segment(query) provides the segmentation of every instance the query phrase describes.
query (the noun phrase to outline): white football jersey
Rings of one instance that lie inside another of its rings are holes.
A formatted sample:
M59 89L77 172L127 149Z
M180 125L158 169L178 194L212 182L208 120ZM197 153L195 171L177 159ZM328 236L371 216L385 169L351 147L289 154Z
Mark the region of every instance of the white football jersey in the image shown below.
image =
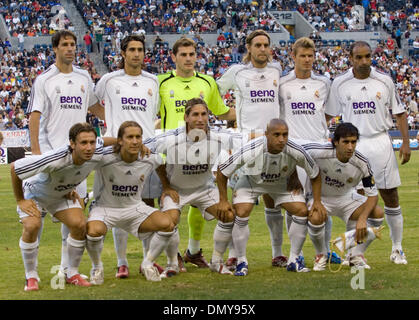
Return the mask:
M237 128L242 132L247 132L257 129L264 131L272 118L279 118L280 113L279 106L278 84L282 73L281 65L278 63L268 63L266 67L262 68L256 68L250 63L245 65L241 64L237 64L232 66L216 81L221 95L226 94L228 90L233 89L236 99L236 108Z
M280 112L280 117L287 122L289 129L289 137L292 139L307 140L319 142L326 142L328 137L328 130L325 115L328 111L326 108L326 103L328 98L331 81L326 77L312 72L310 78L304 79L296 78L295 71L293 70L288 74L280 78L279 86Z
M369 196L378 195L377 189L374 182L373 175L368 159L356 150L354 154L347 163L340 162L336 155L336 150L331 143L323 144L312 143L303 145L304 149L310 154L319 167L322 180L322 196L344 196L352 193L355 187L362 181L365 190Z
M311 179L315 178L319 174L319 169L317 165L308 153L299 145L289 139L282 152L275 154L268 153L267 140L264 136L252 140L231 155L228 160L219 165L219 169L226 177L230 177L235 171L244 166L244 174L248 175L256 184L261 184L286 190L287 178L294 172L297 165L303 168Z
M54 64L36 78L31 91L31 95L27 113L35 111L39 111L41 115L39 133L39 143L42 153L55 149L63 145L68 144L69 138L68 133L70 129L75 123L86 122L87 108L98 102L93 92L94 86L90 76L88 72L73 65L73 72L66 74L59 71L55 64Z
M20 159L15 162L15 173L22 181L24 179L25 199L32 199L30 198L40 199L45 203L51 201L62 200L64 196L77 187L82 181L86 179L91 171L92 171L101 163L103 155L103 140L97 139L97 147L92 159L80 165L75 165L73 162L72 153L68 145L47 152L41 155L36 155Z
M93 192L96 203L100 207L123 208L135 206L139 204L142 200L141 194L145 183L149 175L159 166L163 163L162 158L157 154L152 153L149 157L140 158L132 163L127 163L122 160L119 153L114 153L111 146L104 149L104 154L101 166L96 169Z
M198 142L191 141L187 134L185 126L174 130L169 130L162 134L150 139L143 141L145 145L156 152L166 155L166 169L171 186L177 189L195 189L201 187L214 187L214 180L212 172L213 166L222 152L228 152L236 147L242 138L242 134L232 133L225 130L215 129L210 129L209 133L205 138Z
M97 84L94 92L105 108L105 114L107 129L105 136L110 137L117 137L118 130L121 124L125 121L135 121L140 124L143 129L143 140L154 136L154 122L159 109L159 85L157 77L143 70L140 75L136 76L127 75L123 69L104 75Z
M363 79L356 79L353 74L352 68L335 78L332 84L330 92L329 102L333 111L331 115L343 114L343 121L350 122L358 128L361 136L368 137L385 132L391 128L393 124L390 109L393 114L399 114L405 112L404 108L401 103L391 77L371 67L370 77Z

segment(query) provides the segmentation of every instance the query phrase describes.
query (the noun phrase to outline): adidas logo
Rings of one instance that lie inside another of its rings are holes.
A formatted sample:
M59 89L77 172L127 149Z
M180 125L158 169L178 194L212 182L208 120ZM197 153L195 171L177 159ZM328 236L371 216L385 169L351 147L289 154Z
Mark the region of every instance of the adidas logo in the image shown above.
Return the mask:
M124 174L128 175L132 175L131 171L129 170Z
M302 85L301 90L307 90L305 86L303 86Z
M274 165L277 165L278 163L275 161L270 164Z
M197 149L195 153L195 156L199 156L199 149Z
M367 91L367 89L364 85L361 90L362 91Z
M185 90L190 90L190 88L188 84L185 88Z
M70 79L67 84L70 85L74 84L73 83Z
M132 86L135 87L137 87L140 86L136 83L138 82L134 82Z
M341 173L342 173L342 171L339 167L336 171L336 172Z
M265 76L263 75L261 75L260 79L265 79Z
M77 171L75 175L80 175L81 173L79 170L78 173Z

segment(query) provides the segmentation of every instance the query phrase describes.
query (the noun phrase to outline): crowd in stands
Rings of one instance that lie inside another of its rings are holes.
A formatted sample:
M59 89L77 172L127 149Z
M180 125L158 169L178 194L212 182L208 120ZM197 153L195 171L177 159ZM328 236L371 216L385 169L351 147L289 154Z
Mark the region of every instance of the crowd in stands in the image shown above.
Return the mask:
M55 58L52 50L48 48L36 49L29 51L12 50L11 46L7 46L0 40L0 75L1 79L0 84L0 130L9 130L24 129L28 128L28 116L26 112L28 106L31 88L36 77L45 70L53 63ZM100 77L85 51L79 49L76 59L76 65L89 71L94 81L98 81Z
M33 37L53 34L56 30L64 28L74 29L74 27L71 23L66 14L60 13L57 9L60 4L60 0L36 0L32 1L16 0L8 0L0 2L0 13L2 13L9 31L12 36L16 37L21 34L27 37Z

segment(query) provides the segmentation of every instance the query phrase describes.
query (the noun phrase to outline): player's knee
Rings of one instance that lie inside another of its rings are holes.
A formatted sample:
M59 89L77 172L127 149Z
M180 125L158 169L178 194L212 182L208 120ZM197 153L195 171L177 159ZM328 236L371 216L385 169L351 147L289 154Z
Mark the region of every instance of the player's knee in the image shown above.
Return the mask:
M326 220L321 217L317 216L312 216L308 218L308 219L312 225L320 225L324 223L325 221Z
M71 221L68 226L72 234L85 235L86 233L86 223L84 217L80 217L82 218L76 218Z
M379 207L381 206L376 206L372 212L371 213L370 218L376 219L380 219L384 217L384 212L383 208Z
M391 208L397 208L399 205L399 200L397 187L392 189L381 189L380 191L380 195L382 196L385 206Z
M308 215L308 211L306 207L304 206L300 206L296 208L291 212L293 216L294 215L301 217L307 217Z
M241 217L239 218L244 218L249 216L251 211L245 206L235 206L235 210L236 216Z
M41 219L32 219L30 220L28 222L28 220L24 222L24 232L28 234L38 234L39 230L41 229L42 223Z
M106 234L106 227L102 227L97 225L98 224L87 223L86 230L87 230L87 234L92 237L98 237L102 236Z
M160 223L160 227L161 231L168 232L172 232L174 229L176 225L172 219L167 215L165 215L161 218Z

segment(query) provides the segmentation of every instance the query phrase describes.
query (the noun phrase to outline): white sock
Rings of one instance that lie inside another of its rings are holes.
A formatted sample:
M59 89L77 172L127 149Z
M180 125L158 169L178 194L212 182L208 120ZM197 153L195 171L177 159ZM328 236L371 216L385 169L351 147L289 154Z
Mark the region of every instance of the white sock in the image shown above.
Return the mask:
M332 235L332 228L333 224L332 217L330 216L328 216L328 218L325 223L325 229L324 238L326 250L326 252L330 252L330 243Z
M128 266L127 256L126 255L128 237L129 233L124 230L120 228L113 228L112 230L114 241L114 245L117 257L117 266L119 267L123 265Z
M189 253L192 255L198 253L200 250L200 240L196 240L191 238L189 238L188 247Z
M402 250L403 227L403 218L400 206L396 208L389 208L384 206L386 220L390 230L390 237L392 241L392 251L397 250Z
M214 244L214 248L212 257L211 262L222 262L224 254L226 250L232 239L232 231L234 223L232 222L228 223L224 223L219 220L214 230L213 238Z
M228 258L236 258L237 256L236 252L234 247L233 240L231 239L228 245L228 252L229 250Z
M71 234L69 234L67 240L67 245L68 257L69 259L68 264L67 277L70 278L75 275L79 273L78 270L83 254L86 244L86 240L76 240L71 237Z
M43 230L44 226L44 222L45 216L41 216L41 226L38 233L37 237L38 239L38 243L40 243Z
M368 228L369 227L376 227L376 228L381 226L384 220L384 218L380 218L376 219L372 218L368 218L367 221Z
M70 233L70 231L68 227L63 223L61 223L62 246L61 249L61 270L65 271L68 267L69 261L67 245L67 239Z
M236 251L237 255L238 263L239 264L243 262L247 263L246 252L247 243L250 235L250 231L248 225L249 217L243 218L235 216L234 225L232 231L232 236L234 247Z
M150 248L150 244L151 240L154 235L154 233L152 233L151 236L147 237L147 238L142 240L143 248L143 257L146 257L149 249Z
M326 248L324 239L325 235L325 226L326 222L320 225L313 225L309 220L308 222L308 233L315 249L316 253L316 255L321 254L327 254L327 248Z
M290 212L285 211L286 223L287 232L289 233L289 230L292 223L292 214L288 213Z
M101 253L103 249L103 241L104 237L103 236L97 237L92 237L88 235L87 234L86 247L87 251L92 262L92 268L95 269L103 268L103 265L101 259Z
M374 239L370 240L368 240L363 243L358 245L354 248L351 251L351 255L354 256L362 254L364 254L369 245L371 244ZM379 227L383 222L384 218L376 219L369 218L368 217L367 222L368 227Z
M289 262L294 262L299 255L301 251L304 244L307 233L307 217L292 216L292 222L289 231L289 236L291 244Z
M20 238L19 242L19 246L21 249L22 257L24 265L26 279L32 278L36 278L39 279L37 271L37 260L39 243L36 241L32 243L27 243L22 240L22 238Z
M180 238L179 234L178 229L179 228L175 227L173 235L170 237L166 250L165 250L167 258L167 264L170 265L178 266L178 258L177 260L178 247L180 242Z
M279 256L283 256L282 250L283 236L283 221L284 219L281 213L281 209L277 209L265 208L265 220L268 226L270 234L272 250L272 259Z
M171 237L175 232L176 231L167 232L163 232L159 231L154 233L154 235L150 242L150 247L146 256L143 261L143 267L147 267L152 266L154 262L167 247L170 239Z

